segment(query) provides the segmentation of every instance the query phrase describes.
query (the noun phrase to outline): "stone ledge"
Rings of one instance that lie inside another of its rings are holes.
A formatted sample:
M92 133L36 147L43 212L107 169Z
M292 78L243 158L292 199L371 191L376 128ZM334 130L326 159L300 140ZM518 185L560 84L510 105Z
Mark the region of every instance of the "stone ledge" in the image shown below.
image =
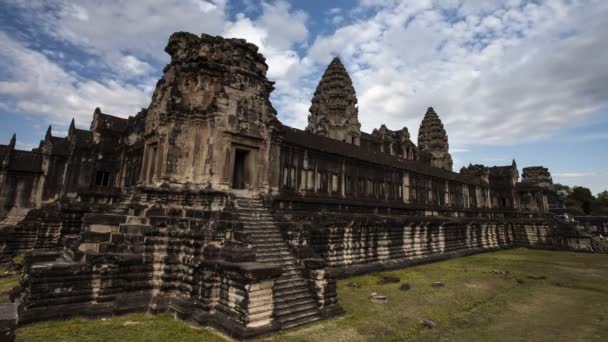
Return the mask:
M13 303L2 303L0 306L0 341L13 341L15 337L15 330L17 326L18 322L18 315L17 304Z
M266 264L255 262L241 262L237 263L220 260L203 260L202 264L217 271L235 271L248 280L262 280L276 278L280 276L283 272L282 266L273 264Z
M515 245L507 247L481 248L476 248L457 251L447 252L441 254L424 257L417 257L395 259L375 262L357 265L349 265L329 268L328 271L330 274L338 279L348 278L353 276L403 268L415 266L428 263L446 260L454 258L482 253L514 248L520 246Z

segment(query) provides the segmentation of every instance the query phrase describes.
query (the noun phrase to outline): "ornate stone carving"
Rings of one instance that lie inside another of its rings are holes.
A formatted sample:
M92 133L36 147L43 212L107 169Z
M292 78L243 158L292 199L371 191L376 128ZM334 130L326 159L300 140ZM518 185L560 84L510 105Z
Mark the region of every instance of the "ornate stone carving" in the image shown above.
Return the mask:
M324 73L315 91L309 111L308 124L306 131L338 140L360 145L360 124L358 118L357 100L352 82L345 68L339 58L335 57L331 62Z
M380 150L385 153L409 160L416 160L418 155L417 149L414 143L410 139L410 135L407 127L403 127L401 130L393 131L389 129L384 124L378 129L374 129L371 135L380 141Z
M534 166L532 167L526 167L522 169L523 173L522 174L522 182L525 183L539 186L544 187L550 187L553 183L551 175L548 169L544 167L540 166Z
M448 138L446 132L440 119L432 107L429 107L424 117L419 130L418 141L418 147L420 151L428 153L431 155L431 162L433 166L451 171L453 163L449 151Z

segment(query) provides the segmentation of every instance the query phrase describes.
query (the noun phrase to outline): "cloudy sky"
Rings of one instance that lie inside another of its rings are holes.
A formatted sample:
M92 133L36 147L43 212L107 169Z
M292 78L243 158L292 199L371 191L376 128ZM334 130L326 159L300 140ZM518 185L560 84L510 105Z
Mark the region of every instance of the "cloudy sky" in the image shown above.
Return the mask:
M352 76L357 94L362 128L368 132L384 123L393 130L406 126L414 138L426 107L433 106L445 124L457 170L466 164L506 165L515 157L519 167L537 165L549 166L556 181L570 185L585 185L598 192L608 188L608 0L414 0L410 1L344 0L255 1L251 0L161 0L131 1L0 0L0 143L7 143L15 131L19 148L32 149L52 123L54 135L65 135L72 116L79 127L88 128L94 108L100 106L104 112L126 117L149 105L150 96L168 58L163 49L171 32L185 31L243 38L259 46L270 67L268 77L277 83L272 101L283 123L301 128L305 127L311 95L323 71L333 56L339 55Z

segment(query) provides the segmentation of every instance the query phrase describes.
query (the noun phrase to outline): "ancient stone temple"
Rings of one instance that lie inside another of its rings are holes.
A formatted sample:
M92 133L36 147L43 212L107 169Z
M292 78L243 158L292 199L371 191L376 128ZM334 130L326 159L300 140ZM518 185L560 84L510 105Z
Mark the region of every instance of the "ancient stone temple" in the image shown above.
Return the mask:
M269 99L274 84L265 77L268 66L256 46L241 40L179 32L172 35L165 50L172 57L157 85L149 106L126 120L95 109L90 130L77 129L73 121L66 137L56 137L50 127L39 147L27 152L15 149L15 138L0 147L0 250L5 257L25 253L24 277L13 297L20 324L79 315L100 317L131 312L171 312L177 318L217 328L237 338L246 338L327 318L343 312L337 300L336 278L482 252L519 246L601 252L603 247L571 223L555 219L549 206L546 169L525 169L522 183L516 164L497 166L472 165L454 173L445 128L431 107L422 120L417 147L411 140L407 127L394 131L382 125L370 134L360 131L354 87L346 70L337 57L329 64L313 97L306 131L282 125Z
M310 109L310 114L306 131L311 133L354 144L360 146L360 124L358 120L358 115L357 100L351 79L341 61L337 56L331 62L324 73L315 91Z
M432 166L450 171L452 171L453 162L449 151L448 138L446 132L440 119L432 107L429 107L420 125L418 139L418 147L420 151L429 155Z

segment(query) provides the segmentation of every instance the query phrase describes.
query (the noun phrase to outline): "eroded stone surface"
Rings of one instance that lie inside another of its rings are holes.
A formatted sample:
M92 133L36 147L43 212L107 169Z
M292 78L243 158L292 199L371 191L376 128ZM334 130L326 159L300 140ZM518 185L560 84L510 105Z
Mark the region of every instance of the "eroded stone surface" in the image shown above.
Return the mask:
M429 107L423 119L419 129L418 138L418 148L423 152L430 154L432 165L436 167L451 171L453 163L451 156L449 153L449 147L447 134L439 117L432 107Z
M357 98L350 77L340 59L336 56L331 62L325 71L315 91L310 109L310 114L306 131L315 134L328 137L337 140L357 145L360 145L360 124L358 119Z

